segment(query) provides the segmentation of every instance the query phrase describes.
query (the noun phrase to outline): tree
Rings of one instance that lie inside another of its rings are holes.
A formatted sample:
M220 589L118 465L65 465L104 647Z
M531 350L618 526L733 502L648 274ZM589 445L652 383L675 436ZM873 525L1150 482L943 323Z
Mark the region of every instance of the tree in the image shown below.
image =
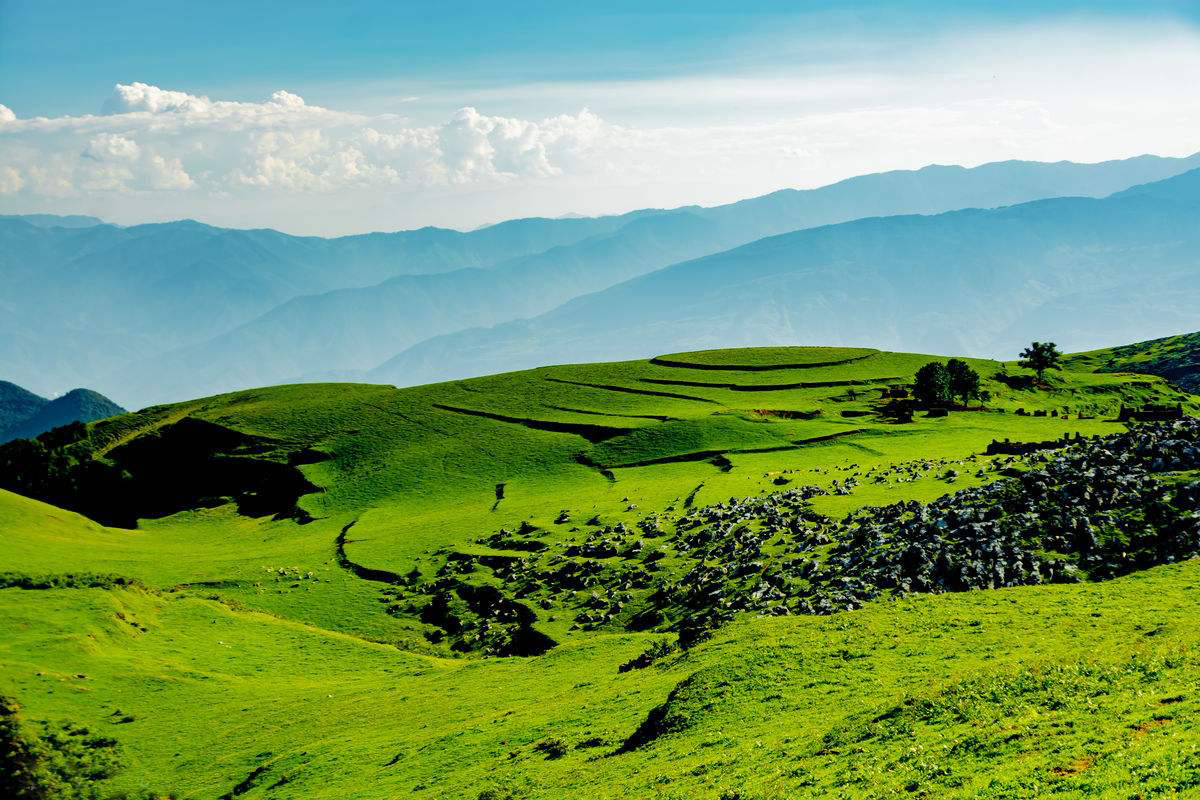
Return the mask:
M946 364L946 369L949 374L951 396L960 397L964 406L968 404L971 398L980 397L980 375L965 362L959 359L950 359Z
M1060 361L1063 355L1057 348L1056 344L1052 342L1042 342L1034 341L1031 345L1023 350L1018 363L1020 367L1034 370L1040 382L1043 378L1045 373L1048 369L1061 370Z
M951 376L945 365L940 362L930 362L919 369L916 374L914 382L913 394L918 403L927 408L944 407L952 403Z
M115 774L120 766L116 741L110 738L91 734L87 729L67 723L28 722L21 717L19 705L10 698L0 696L0 795L18 800L97 800L109 796L101 783Z

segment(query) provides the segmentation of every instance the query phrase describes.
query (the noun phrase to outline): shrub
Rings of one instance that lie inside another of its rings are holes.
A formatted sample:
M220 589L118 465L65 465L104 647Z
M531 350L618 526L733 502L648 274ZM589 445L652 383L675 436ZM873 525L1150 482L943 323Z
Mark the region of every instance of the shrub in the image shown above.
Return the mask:
M635 669L641 669L652 665L656 660L672 653L676 649L670 642L660 639L654 643L642 653L634 658L620 665L618 669L620 674Z
M32 575L15 572L0 572L0 588L17 588L29 590L98 588L107 589L136 586L145 589L144 585L135 579L113 574L81 573L66 573L51 575Z
M538 743L533 749L544 754L547 760L553 760L563 757L568 751L568 746L564 741L558 738L550 738Z
M477 796L477 800L514 800L514 795L507 791L495 788L488 788L481 791Z
M21 800L96 800L107 796L101 784L116 774L121 765L115 740L91 734L87 728L65 723L30 722L22 718L19 705L10 698L0 697L0 796Z

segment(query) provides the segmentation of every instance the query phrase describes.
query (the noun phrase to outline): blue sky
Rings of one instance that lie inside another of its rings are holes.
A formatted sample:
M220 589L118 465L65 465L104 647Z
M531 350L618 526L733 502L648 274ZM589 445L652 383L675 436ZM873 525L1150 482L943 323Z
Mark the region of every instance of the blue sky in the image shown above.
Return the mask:
M465 91L546 80L579 82L804 67L877 59L889 48L994 25L1076 18L1146 21L1149 16L1200 22L1200 3L1190 1L1090 2L1010 0L1006 2L635 2L574 3L564 2L284 2L104 2L1 0L0 5L0 100L23 116L93 112L115 83L138 80L234 100L255 100L264 90L286 85L319 103L331 103L349 89L354 100L370 105L389 99L383 84L456 87ZM755 48L755 40L790 37L790 47Z
M426 3L40 2L0 1L0 210L102 211L122 221L173 214L321 232L434 223L463 227L521 214L596 213L645 205L722 202L790 185L816 185L863 171L1014 158L1095 160L1151 151L1178 155L1200 148L1178 132L1196 110L1189 83L1199 62L1200 2L928 2ZM279 91L304 102L270 100Z

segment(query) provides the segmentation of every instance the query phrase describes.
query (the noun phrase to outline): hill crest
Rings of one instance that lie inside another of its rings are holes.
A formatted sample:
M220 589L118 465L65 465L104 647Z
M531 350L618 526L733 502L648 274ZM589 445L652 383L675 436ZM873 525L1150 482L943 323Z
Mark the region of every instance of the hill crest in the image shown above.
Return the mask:
M49 400L37 396L8 382L0 382L0 412L12 420L6 425L0 425L0 443L20 438L33 438L52 429L75 422L87 423L123 414L125 410L97 392L83 388L73 389L56 398ZM35 398L34 402L21 403L22 398Z

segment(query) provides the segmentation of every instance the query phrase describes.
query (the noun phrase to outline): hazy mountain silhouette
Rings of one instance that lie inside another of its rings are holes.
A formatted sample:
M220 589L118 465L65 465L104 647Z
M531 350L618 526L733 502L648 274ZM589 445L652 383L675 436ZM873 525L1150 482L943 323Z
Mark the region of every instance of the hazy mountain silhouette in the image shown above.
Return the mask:
M77 383L95 385L129 362L208 339L248 321L297 296L356 286L369 286L398 275L433 273L467 267L484 267L614 229L627 219L516 220L469 233L431 228L388 234L370 234L329 239L290 236L271 230L226 230L191 221L133 226L48 227L17 217L0 218L0 374L46 394Z
M898 350L988 355L1013 353L1028 339L1048 338L1075 350L1200 327L1200 279L1196 269L1200 255L1200 174L1199 170L1104 198L1054 198L990 210L962 210L938 215L878 217L771 237L729 251L676 265L572 301L537 318L444 336L416 345L368 374L373 380L410 384L560 362L638 357L676 350L782 343L878 346Z
M93 223L91 217L0 217L0 373L45 395L82 382L133 405L291 379L303 375L366 369L430 337L540 315L569 300L685 260L724 251L773 234L870 216L993 206L1047 196L1104 194L1182 171L1200 160L1145 157L1099 164L1004 162L970 169L940 166L862 176L813 190L786 190L716 208L689 207L670 211L645 210L615 217L515 220L465 233L433 228L327 239L291 236L271 230L230 230L190 221L123 227ZM488 367L482 362L463 367L472 373Z
M283 287L253 271L239 292L227 263L249 259L214 256L206 262L201 284L191 272L177 278L148 328L173 327L169 334L147 343L146 334L133 330L105 347L105 353L121 353L88 381L135 405L293 379L299 376L365 370L412 345L437 335L539 315L574 297L600 290L680 261L726 250L773 234L874 215L940 211L970 206L987 207L1054 195L1100 195L1186 169L1200 159L1140 158L1096 164L1005 162L972 168L937 166L858 177L814 190L786 190L724 206L641 212L600 219L528 220L504 223L467 234L426 230L424 237L460 241L469 236L472 250L434 258L405 264L426 264L426 276L396 275L374 285L363 285L377 259L361 258L353 268L333 269L328 256L320 278L345 282L331 291L306 292L296 285L315 260L282 275L291 281ZM360 247L378 255L411 234L376 235ZM457 259L469 269L431 269ZM533 250L555 237L562 241L538 251L512 254L517 249ZM555 228L560 224L583 226L565 234ZM173 298L198 298L180 308ZM188 321L198 308L207 310L198 321ZM283 234L249 232L283 241ZM238 294L231 302L216 299L224 293ZM497 260L487 265L484 250Z
M74 228L89 227L104 224L104 221L96 217L84 215L29 214L23 215L0 215L0 220L19 220L40 227L51 228L55 227Z

